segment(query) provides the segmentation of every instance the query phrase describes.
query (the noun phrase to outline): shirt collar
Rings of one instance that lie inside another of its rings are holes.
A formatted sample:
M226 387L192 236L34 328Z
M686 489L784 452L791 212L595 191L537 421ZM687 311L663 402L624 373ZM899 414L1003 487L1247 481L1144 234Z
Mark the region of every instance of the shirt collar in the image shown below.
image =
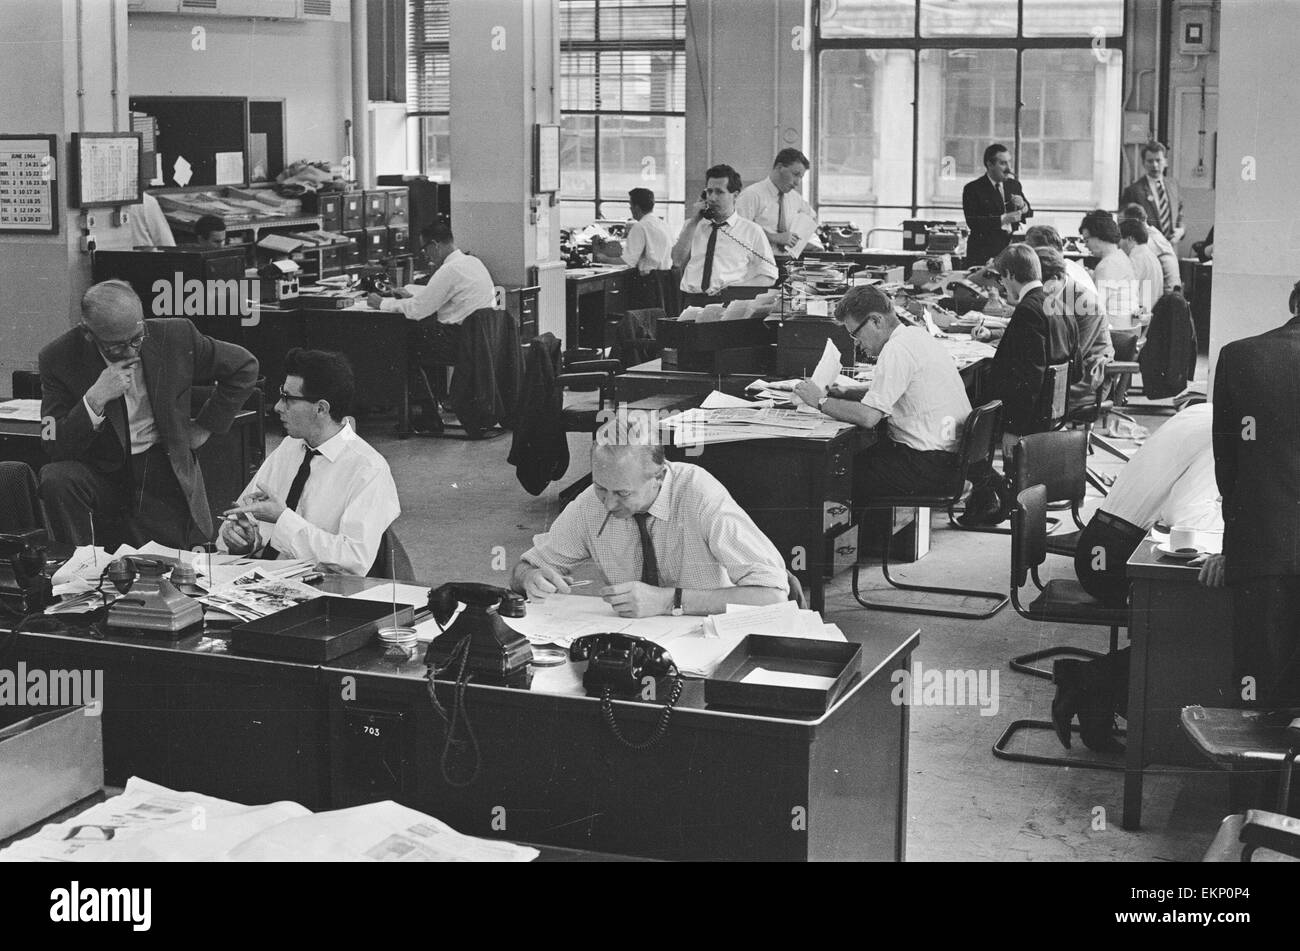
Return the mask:
M1039 280L1033 280L1023 285L1021 291L1020 300L1023 300L1028 293L1034 289L1043 287L1043 283Z
M992 179L990 174L986 173L986 177L996 190L1003 184Z
M647 512L656 519L667 520L672 516L672 501L671 496L673 485L674 467L672 463L665 463L665 475L659 492L654 502Z
M347 449L352 440L357 438L350 426L345 424L339 432L316 448L318 452L331 462L335 462Z

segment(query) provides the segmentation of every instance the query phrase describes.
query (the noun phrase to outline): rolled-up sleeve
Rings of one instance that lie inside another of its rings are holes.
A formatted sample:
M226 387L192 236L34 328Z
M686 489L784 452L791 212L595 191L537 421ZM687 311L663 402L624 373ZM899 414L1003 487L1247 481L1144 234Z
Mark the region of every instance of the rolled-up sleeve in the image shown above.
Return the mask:
M889 341L881 351L869 389L861 401L863 405L877 410L887 416L893 415L893 408L906 391L914 373L916 365L911 353L902 344Z
M550 567L560 572L564 572L583 562L593 558L587 540L584 499L580 498L565 508L553 524L549 532L534 536L533 547L524 553L521 560L537 567Z
M730 496L719 502L713 512L705 517L703 522L707 527L707 544L712 555L725 570L732 583L737 586L769 587L788 594L789 588L786 566L778 550Z

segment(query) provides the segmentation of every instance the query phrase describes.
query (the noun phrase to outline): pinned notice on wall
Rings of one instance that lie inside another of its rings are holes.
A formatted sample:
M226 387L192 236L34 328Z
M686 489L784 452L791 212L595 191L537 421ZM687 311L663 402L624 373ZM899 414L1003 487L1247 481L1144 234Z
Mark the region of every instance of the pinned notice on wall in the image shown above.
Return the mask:
M57 206L57 139L56 135L34 134L30 135L0 135L0 232L58 233Z
M215 156L216 168L215 176L217 185L243 184L245 180L244 175L244 152L216 152Z

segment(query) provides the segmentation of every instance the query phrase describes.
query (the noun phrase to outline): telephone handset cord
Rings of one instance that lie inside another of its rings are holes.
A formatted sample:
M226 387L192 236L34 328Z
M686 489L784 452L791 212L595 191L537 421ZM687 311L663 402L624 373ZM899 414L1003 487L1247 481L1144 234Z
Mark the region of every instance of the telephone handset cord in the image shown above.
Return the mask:
M723 227L719 228L718 231L743 248L753 256L770 265L775 268L777 267L775 260L767 257L763 254L750 247L745 243L730 233L729 227L724 223Z
M634 742L625 737L616 722L611 699L611 689L609 685L604 686L601 702L601 712L610 731L617 740L629 749L638 750L650 749L661 741L665 736L673 710L682 693L684 681L681 677L673 678L673 684L668 698L661 711L658 723L650 735L642 741Z
M428 693L434 709L446 728L446 737L440 760L440 768L443 779L450 786L462 788L472 785L478 779L482 763L480 748L465 708L464 695L469 678L466 672L471 637L467 634L452 650L445 665L440 668L429 666L427 679ZM436 676L451 669L459 660L454 685L454 697L450 718L437 697L435 685ZM450 774L448 763L453 747L458 751L468 745L472 753L472 766L469 777L463 781L453 780ZM458 722L463 719L467 740L455 740L455 733Z

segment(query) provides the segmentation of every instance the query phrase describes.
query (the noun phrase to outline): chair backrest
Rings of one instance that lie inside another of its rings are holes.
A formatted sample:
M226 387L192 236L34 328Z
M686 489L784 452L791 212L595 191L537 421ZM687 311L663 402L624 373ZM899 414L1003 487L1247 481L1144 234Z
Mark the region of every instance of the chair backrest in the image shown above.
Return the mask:
M960 482L965 483L971 468L983 463L992 463L1001 440L1001 420L1003 405L1000 400L995 400L973 409L965 422L959 450L961 478Z
M1150 399L1161 399L1179 395L1195 375L1197 344L1195 327L1187 301L1179 292L1172 291L1162 295L1154 305L1146 342L1138 356L1142 377L1143 395Z
M28 370L14 370L11 377L12 396L16 399L42 399L42 390L39 372Z
M1065 418L1068 408L1069 379L1070 363L1048 365L1044 377L1038 413L1039 432L1052 429Z
M1035 485L1024 489L1017 494L1016 504L1012 511L1011 582L1013 591L1025 585L1029 571L1043 564L1047 556L1046 541L1047 498L1045 486Z
M36 530L46 530L46 525L37 490L36 474L26 462L0 461L0 534L18 534Z
M789 589L788 600L795 602L798 608L803 609L807 609L808 605L805 593L802 584L796 575L791 571L787 570L787 578Z
M1012 477L1013 492L1036 485L1045 486L1047 502L1069 502L1077 506L1083 503L1087 489L1087 455L1089 436L1085 430L1047 432L1029 435L1019 439L1014 451Z
M415 582L413 568L408 555L391 525L384 533L381 541L380 550L373 565L368 573L368 577L388 579L401 582Z

